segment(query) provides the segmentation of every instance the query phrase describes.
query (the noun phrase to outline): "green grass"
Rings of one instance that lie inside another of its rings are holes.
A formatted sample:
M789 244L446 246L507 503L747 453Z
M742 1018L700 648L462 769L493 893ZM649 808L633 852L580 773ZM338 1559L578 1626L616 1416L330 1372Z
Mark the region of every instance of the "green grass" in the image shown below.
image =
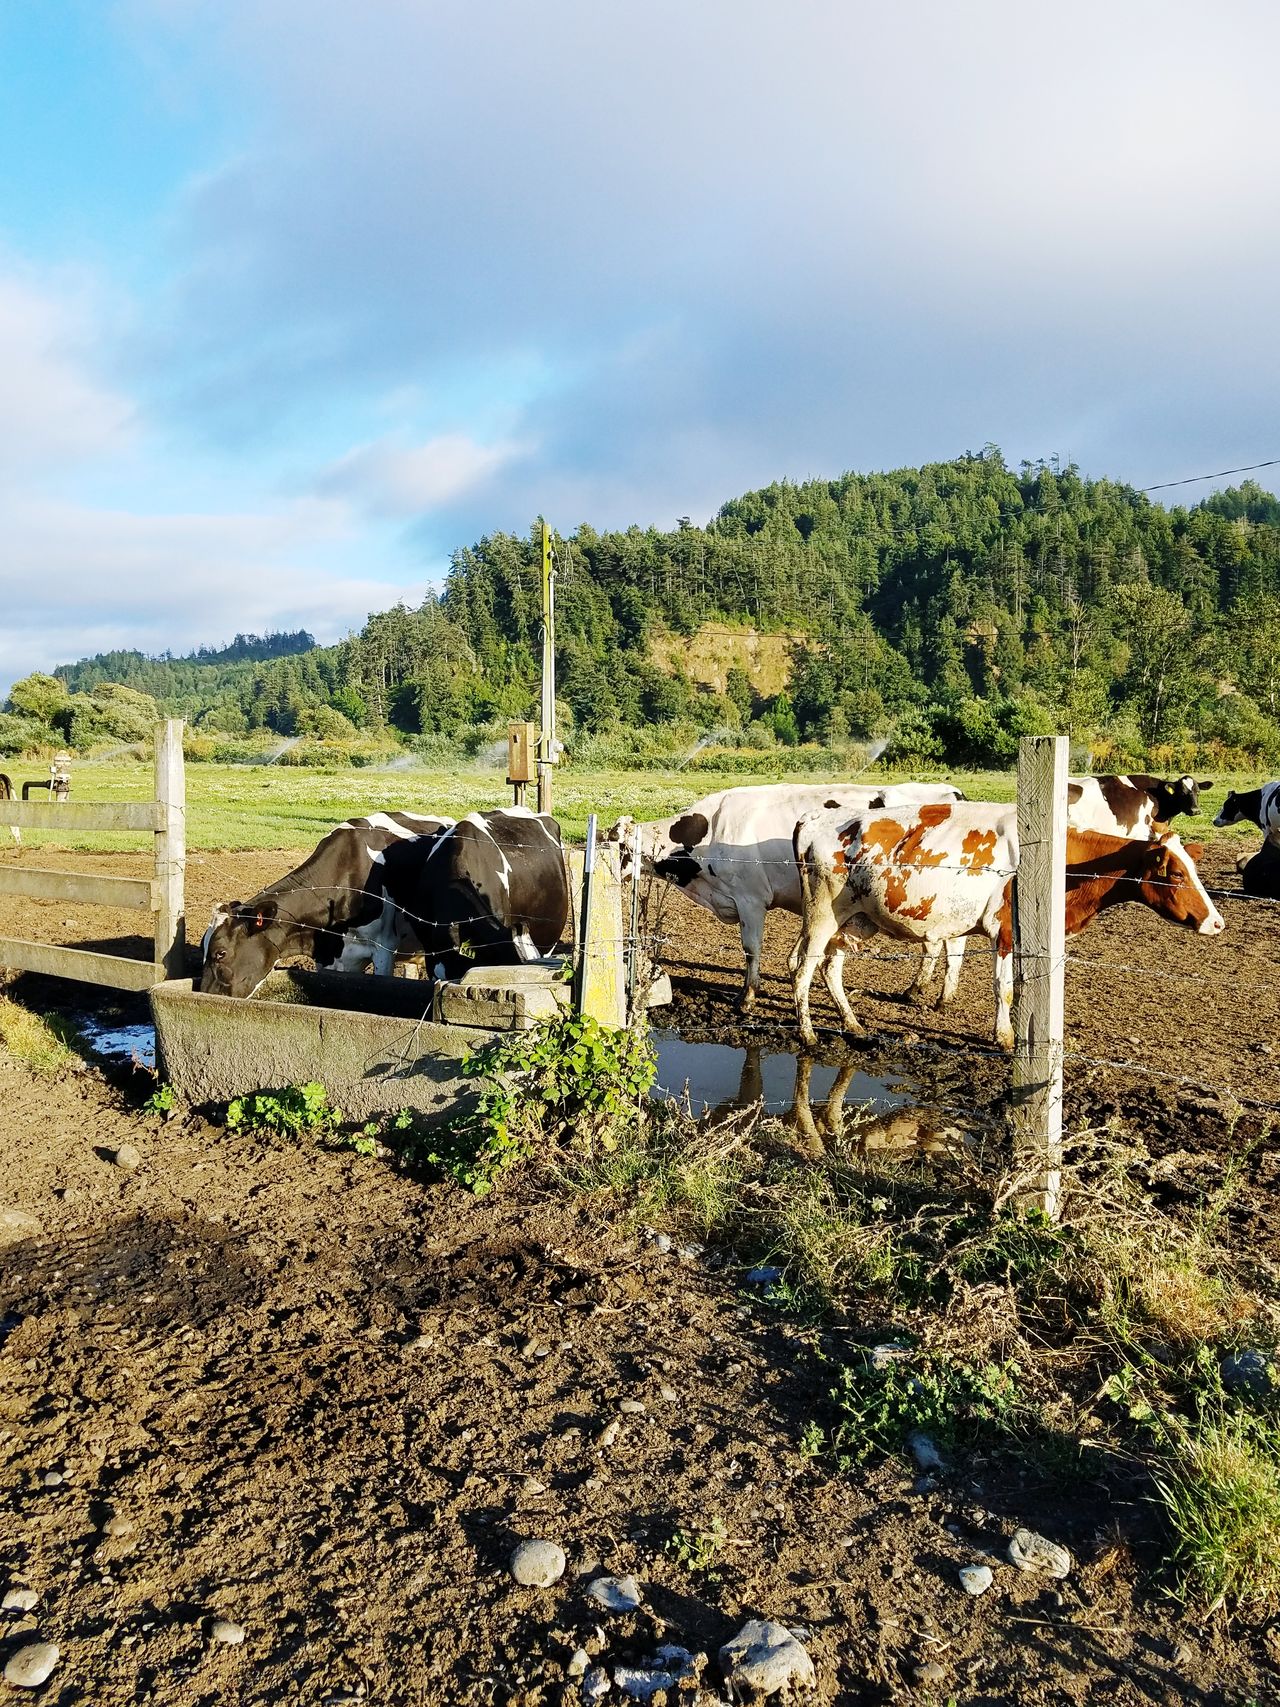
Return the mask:
M338 821L378 809L438 810L450 816L509 803L512 796L501 769L479 765L323 771L298 767L191 764L187 766L187 845L195 850L311 849ZM567 839L581 841L592 810L605 825L625 813L643 819L664 817L717 788L779 780L764 756L758 777L704 770L639 771L562 769L555 778L555 808ZM151 799L152 767L134 759L77 762L73 769L73 802ZM1219 779L1197 818L1178 820L1184 837L1250 840L1258 833L1250 827L1214 832L1210 822L1229 787L1248 788L1264 778L1243 775ZM26 831L27 845L117 850L139 849L146 839L130 835ZM1016 793L1013 772L946 772L972 799L1011 801ZM829 781L849 780L851 772L833 764ZM16 760L10 768L20 780L24 767ZM894 780L871 772L867 780ZM821 780L797 775L798 783Z

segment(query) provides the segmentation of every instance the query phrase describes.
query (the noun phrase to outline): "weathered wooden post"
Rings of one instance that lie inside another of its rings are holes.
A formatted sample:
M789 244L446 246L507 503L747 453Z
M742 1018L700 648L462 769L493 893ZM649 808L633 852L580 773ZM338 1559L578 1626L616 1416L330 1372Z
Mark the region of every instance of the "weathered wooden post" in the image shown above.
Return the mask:
M184 878L185 870L185 781L182 719L167 719L157 731L155 741L155 794L157 810L155 841L155 963L157 976L169 979L182 978L185 968Z
M1023 1208L1037 1208L1056 1219L1059 1207L1062 1136L1068 741L1066 737L1027 737L1020 740L1017 776L1018 868L1013 887L1015 958L1012 1122L1015 1161L1028 1178L1018 1199Z

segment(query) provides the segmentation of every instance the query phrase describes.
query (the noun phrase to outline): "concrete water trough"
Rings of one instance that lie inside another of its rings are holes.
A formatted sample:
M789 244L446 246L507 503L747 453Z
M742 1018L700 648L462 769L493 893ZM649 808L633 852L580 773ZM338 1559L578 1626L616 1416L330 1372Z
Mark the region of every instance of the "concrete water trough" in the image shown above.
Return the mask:
M432 987L415 980L280 968L271 974L251 999L201 994L189 979L161 982L150 991L160 1073L187 1102L200 1106L256 1091L315 1081L323 1083L331 1101L349 1118L364 1119L404 1107L441 1116L454 1112L470 1085L461 1075L462 1057L498 1033L525 1028L552 1014L570 998L558 960L515 967L475 968L457 982Z

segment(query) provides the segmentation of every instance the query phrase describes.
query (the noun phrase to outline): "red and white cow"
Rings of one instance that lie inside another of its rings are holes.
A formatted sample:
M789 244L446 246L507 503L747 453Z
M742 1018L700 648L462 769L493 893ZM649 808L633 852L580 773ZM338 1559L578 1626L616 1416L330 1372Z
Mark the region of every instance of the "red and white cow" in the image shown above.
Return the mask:
M738 923L747 967L740 1005L745 1010L752 1006L758 989L766 912L775 909L801 914L801 891L793 851L793 837L798 820L818 808L838 809L846 815L861 808L963 800L961 791L950 784L907 784L879 785L785 783L729 788L704 797L670 819L638 824L631 818L618 819L604 838L622 845L624 876L629 872L628 851L638 830L641 862L658 876L680 887L688 898L727 924Z
M818 966L850 1034L863 1033L842 986L843 950L851 940L880 932L901 940L919 941L935 957L946 947L948 992L959 973L960 956L952 952L970 935L983 935L993 944L996 1004L995 1039L1001 1047L1012 1048L1012 880L1018 864L1017 811L1011 806L966 802L922 806L911 810L819 811L796 825L795 850L802 891L802 933L792 958L797 1013L804 1042L817 1043L809 1007L809 989ZM1194 863L1201 851L1168 832L1148 841L1068 829L1066 932L1078 934L1102 908L1125 901L1140 901L1161 916L1209 937L1226 928L1203 886Z

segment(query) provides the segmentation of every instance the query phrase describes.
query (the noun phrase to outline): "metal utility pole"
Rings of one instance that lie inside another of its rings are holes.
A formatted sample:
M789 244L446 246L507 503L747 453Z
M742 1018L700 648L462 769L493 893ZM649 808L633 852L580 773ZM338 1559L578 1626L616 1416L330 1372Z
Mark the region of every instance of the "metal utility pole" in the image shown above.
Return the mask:
M555 644L554 573L550 530L544 519L541 524L543 641L541 683L541 727L537 767L537 792L538 812L552 813L552 786L553 768L558 756L558 744L555 737Z

